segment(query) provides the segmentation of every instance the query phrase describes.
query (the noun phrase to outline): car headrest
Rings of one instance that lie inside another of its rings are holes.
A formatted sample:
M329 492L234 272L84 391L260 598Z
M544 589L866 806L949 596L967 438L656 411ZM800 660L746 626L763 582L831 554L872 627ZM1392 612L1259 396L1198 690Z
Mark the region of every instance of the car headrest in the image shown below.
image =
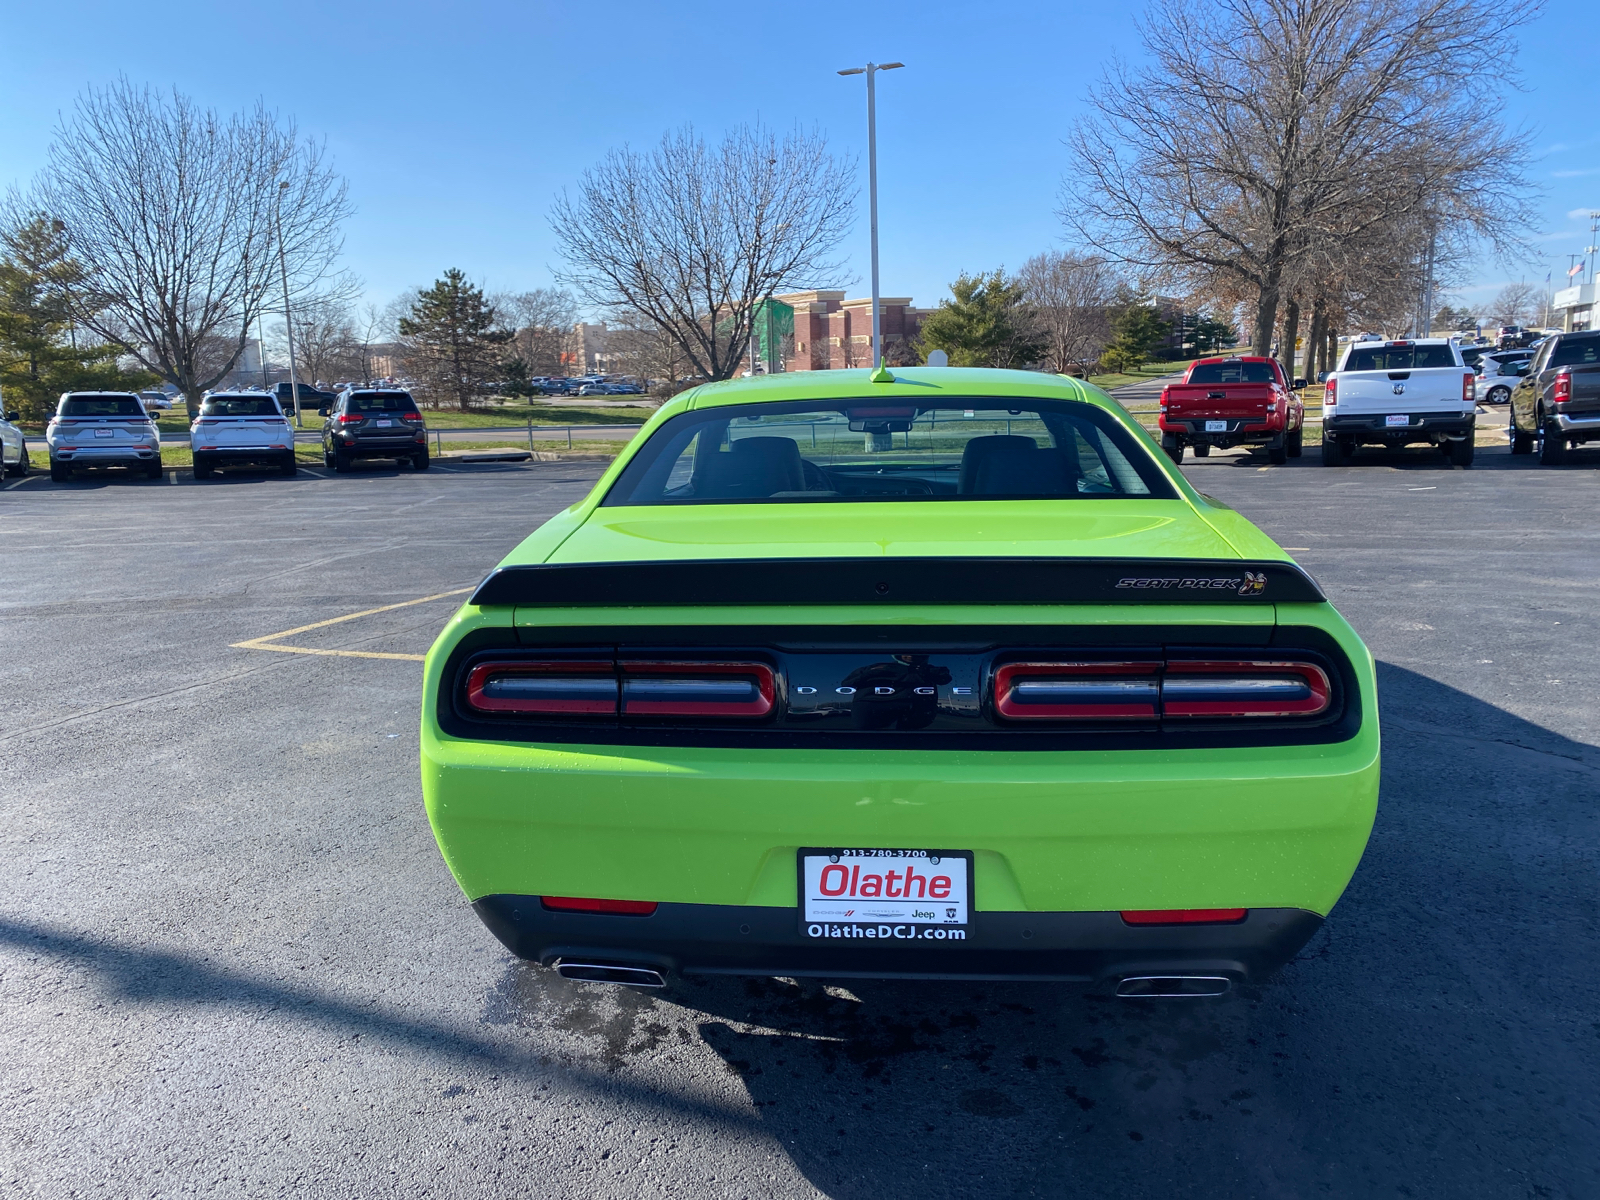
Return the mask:
M1066 458L1059 450L1031 447L1003 446L985 454L978 463L973 487L968 494L990 496L1060 496L1076 494L1076 473L1070 469Z
M696 498L715 499L766 498L780 491L799 491L805 488L804 475L798 445L794 439L780 436L755 436L735 439L730 451L713 454L694 477Z
M1009 446L1018 449L1035 449L1037 444L1034 438L1021 435L991 435L971 438L965 445L959 475L958 494L970 494L974 492L980 464L990 455L1002 452L1002 448Z

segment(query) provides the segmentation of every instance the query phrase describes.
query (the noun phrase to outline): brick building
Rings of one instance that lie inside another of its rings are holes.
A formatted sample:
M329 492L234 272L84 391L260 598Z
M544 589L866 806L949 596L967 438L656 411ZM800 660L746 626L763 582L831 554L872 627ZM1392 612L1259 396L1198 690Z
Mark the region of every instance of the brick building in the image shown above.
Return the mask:
M784 352L782 369L786 371L826 370L872 365L870 298L846 300L844 291L817 290L778 295L773 299L793 309L793 350ZM907 365L915 361L910 346L930 310L913 308L911 298L880 298L880 319L885 361L892 365Z

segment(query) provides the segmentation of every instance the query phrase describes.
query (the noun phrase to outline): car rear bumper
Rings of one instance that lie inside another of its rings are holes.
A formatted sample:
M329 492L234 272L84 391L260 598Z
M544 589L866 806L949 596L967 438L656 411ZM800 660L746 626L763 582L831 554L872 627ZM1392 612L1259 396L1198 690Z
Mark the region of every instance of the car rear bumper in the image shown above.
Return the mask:
M1576 433L1593 433L1600 434L1600 412L1584 412L1569 414L1557 412L1556 418L1558 425L1565 431Z
M1272 442L1286 432L1282 423L1255 418L1225 418L1226 430L1209 432L1206 428L1206 419L1180 420L1162 417L1157 420L1162 432L1176 435L1193 444L1210 444L1225 448L1236 445Z
M351 457L406 457L420 451L426 452L428 448L425 435L408 433L403 436L389 437L362 437L352 441L338 440L335 444L338 449Z
M214 463L237 462L253 462L274 461L293 454L293 446L286 445L264 446L250 446L194 447L193 452L196 457L203 456Z
M802 929L796 908L698 904L662 904L648 917L549 911L535 895L493 895L480 898L473 907L495 936L516 955L548 965L564 962L653 969L662 973L936 979L1045 980L1106 987L1140 977L1211 977L1235 984L1260 981L1293 957L1322 925L1321 916L1293 908L1255 909L1233 924L1132 926L1117 912L976 911L963 941L913 942L905 936L906 926L879 925L876 937L830 939Z
M1325 416L1323 427L1323 435L1351 436L1363 440L1401 443L1409 441L1425 441L1440 437L1452 438L1471 437L1475 430L1475 414L1447 413L1406 413L1410 422L1404 426L1387 425L1388 413Z
M123 446L104 447L90 446L73 447L50 447L51 457L65 463L84 465L113 465L135 462L149 462L159 457L159 451L153 447L138 448Z

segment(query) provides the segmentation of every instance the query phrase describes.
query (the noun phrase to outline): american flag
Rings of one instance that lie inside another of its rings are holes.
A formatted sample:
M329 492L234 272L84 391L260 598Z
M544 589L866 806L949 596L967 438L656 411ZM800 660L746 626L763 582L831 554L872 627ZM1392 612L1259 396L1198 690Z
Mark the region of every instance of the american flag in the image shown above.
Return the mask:
M1572 276L1577 274L1583 270L1585 264L1581 262L1572 266L1567 273L1569 278Z

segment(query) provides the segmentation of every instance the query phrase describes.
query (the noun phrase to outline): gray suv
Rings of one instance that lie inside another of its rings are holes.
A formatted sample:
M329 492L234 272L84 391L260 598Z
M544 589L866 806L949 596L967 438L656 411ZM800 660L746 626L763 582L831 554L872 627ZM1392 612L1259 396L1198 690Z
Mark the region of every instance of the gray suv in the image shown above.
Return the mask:
M1550 466L1562 462L1569 447L1600 439L1600 330L1554 334L1544 342L1511 393L1511 449L1513 454L1531 454L1537 438L1541 462Z
M342 392L330 407L323 410L326 418L322 438L325 465L338 472L348 471L357 458L382 458L408 461L415 470L427 470L430 464L425 424L415 401L407 391L395 389L353 388Z

